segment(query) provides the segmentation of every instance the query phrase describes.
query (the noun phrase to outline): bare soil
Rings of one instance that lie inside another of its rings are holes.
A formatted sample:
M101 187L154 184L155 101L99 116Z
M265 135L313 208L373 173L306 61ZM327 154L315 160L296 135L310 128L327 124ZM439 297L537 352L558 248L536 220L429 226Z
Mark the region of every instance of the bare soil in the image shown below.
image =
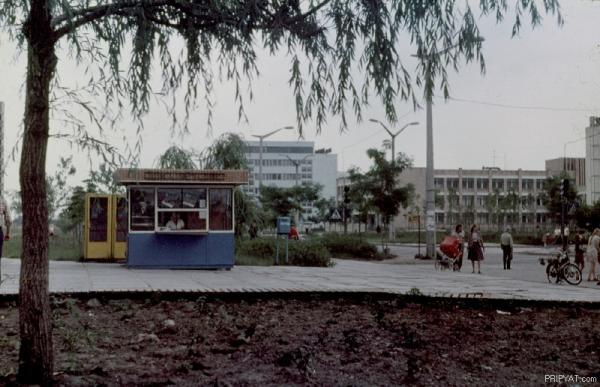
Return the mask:
M83 299L62 297L53 299L56 384L61 385L178 385L185 386L208 385L356 385L361 386L384 385L543 385L547 374L575 375L600 378L600 309L586 305L520 304L485 301L473 303L410 297L396 298L372 296L276 296L248 299L243 295L225 298L195 296L177 300L157 295L144 299ZM0 308L0 385L14 385L18 351L18 311L15 301L4 301Z

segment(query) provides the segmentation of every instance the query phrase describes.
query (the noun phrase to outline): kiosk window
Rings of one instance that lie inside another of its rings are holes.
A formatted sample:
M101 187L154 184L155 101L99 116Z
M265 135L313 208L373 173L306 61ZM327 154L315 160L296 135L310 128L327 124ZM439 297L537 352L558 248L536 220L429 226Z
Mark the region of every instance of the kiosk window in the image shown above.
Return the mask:
M157 229L160 231L205 231L207 227L206 211L158 211L158 225Z
M108 198L91 197L90 199L89 216L90 221L89 230L89 242L106 242L108 239Z
M183 199L182 203L184 208L206 208L207 203L206 202L206 188L196 188L192 189L183 189L182 192Z
M182 189L160 188L157 190L158 202L158 208L182 208Z
M232 201L232 189L210 189L209 202L210 200L210 220L209 222L210 230L233 230Z
M131 230L138 231L149 231L154 230L155 202L155 188L130 188L131 208L130 215L131 213Z

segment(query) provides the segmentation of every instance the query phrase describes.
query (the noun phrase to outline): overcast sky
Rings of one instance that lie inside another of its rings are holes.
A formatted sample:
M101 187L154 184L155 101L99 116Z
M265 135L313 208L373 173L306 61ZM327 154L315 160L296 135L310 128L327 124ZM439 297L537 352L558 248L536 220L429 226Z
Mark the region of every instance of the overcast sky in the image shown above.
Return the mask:
M561 28L552 17L546 17L542 26L533 30L526 24L517 38L510 38L511 23L496 24L492 19L481 19L480 26L484 38L484 52L487 68L485 75L481 75L477 65L463 66L458 74L451 75L451 97L474 102L445 101L436 97L434 106L435 168L478 168L495 165L504 169L544 169L544 160L562 156L564 144L582 137L590 115L600 115L600 2L577 0L562 0L562 10L565 22ZM258 62L262 75L254 84L254 101L246 106L250 124L239 124L233 105L233 89L231 84L216 85L213 133L209 134L206 127L206 111L194 112L192 133L184 139L173 138L169 131L170 120L163 109L155 107L147 119L141 158L143 166L151 166L156 157L172 144L201 149L222 133L229 131L241 133L247 138L252 134L260 134L282 126L295 124L294 100L287 82L289 75L289 58L262 56ZM347 133L340 133L338 120L330 118L328 124L319 135L311 126L305 129L305 139L315 141L317 147L331 147L338 156L338 170L345 170L354 165L365 168L369 165L365 152L370 147L380 147L387 135L376 124L366 121L359 124L351 120ZM24 54L15 60L15 47L0 32L0 100L5 102L6 158L15 141L22 120L24 99L22 89L25 71ZM423 110L414 112L409 103L398 106L399 113L404 116L398 125L417 120L420 125L408 127L396 140L396 150L404 152L413 158L415 166L425 166L425 114ZM63 143L52 140L47 165L51 174L60 156L74 152ZM61 58L59 74L63 80L76 81L78 70L75 65ZM18 164L9 160L5 185L8 190L18 188ZM384 119L383 108L374 99L372 104L364 113L365 118ZM584 140L567 145L568 156L584 156ZM75 155L80 178L86 176L89 169L87 156ZM290 131L272 136L273 140L293 140L298 136ZM122 144L120 133L109 135L116 145ZM413 52L407 48L403 55L408 59ZM505 107L487 105L497 104Z

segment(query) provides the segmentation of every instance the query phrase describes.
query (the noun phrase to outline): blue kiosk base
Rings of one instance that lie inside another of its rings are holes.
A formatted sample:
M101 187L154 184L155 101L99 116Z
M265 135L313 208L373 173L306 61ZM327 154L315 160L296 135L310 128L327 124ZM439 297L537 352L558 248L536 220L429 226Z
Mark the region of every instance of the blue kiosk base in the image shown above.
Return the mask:
M163 268L186 269L230 269L235 264L234 241L234 233L214 233L198 235L180 235L153 233L129 233L128 240L127 266L139 268Z

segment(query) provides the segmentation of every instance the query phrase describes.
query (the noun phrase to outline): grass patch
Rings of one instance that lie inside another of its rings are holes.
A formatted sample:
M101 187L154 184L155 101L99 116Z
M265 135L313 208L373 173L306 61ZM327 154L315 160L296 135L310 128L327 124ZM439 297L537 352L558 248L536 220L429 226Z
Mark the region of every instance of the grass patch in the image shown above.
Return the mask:
M71 236L61 234L52 236L49 239L49 259L54 260L65 260L78 261L82 256L82 249L78 242L74 240ZM10 240L4 242L2 256L9 258L20 258L22 249L22 236L20 235L12 235Z

